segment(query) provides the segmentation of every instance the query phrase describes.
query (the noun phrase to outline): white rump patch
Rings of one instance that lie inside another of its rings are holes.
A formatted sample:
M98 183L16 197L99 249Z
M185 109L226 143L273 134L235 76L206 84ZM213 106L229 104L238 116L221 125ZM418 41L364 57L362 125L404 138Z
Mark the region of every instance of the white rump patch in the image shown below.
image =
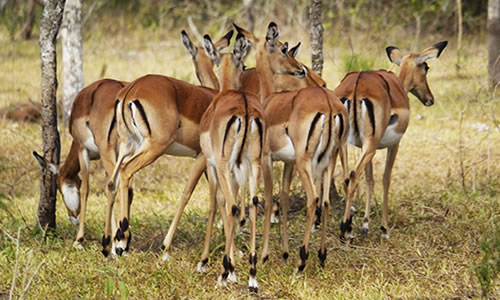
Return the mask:
M80 206L80 198L79 191L76 185L67 183L63 183L61 190L63 195L63 199L68 209L74 212L78 210Z
M174 142L167 148L166 153L167 154L175 156L191 157L196 158L197 156L197 152L192 149L188 147L178 143Z

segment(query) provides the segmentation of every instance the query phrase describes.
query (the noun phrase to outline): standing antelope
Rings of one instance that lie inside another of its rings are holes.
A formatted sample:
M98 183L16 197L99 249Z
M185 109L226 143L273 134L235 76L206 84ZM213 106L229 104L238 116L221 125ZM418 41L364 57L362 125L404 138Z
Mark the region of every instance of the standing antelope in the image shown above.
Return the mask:
M262 257L264 261L268 259L268 247L271 212L272 190L272 160L282 160L285 164L280 202L283 214L282 223L283 259L288 259L287 213L288 207L288 194L292 175L293 165L296 165L307 196L307 220L303 243L300 249L300 263L297 270L303 271L308 255L308 246L315 212L321 196L321 206L324 211L321 244L319 255L321 266L326 258L325 237L329 206L328 192L337 154L345 142L345 132L347 113L345 108L332 91L326 89L324 81L317 75L294 58L298 50L298 46L288 51L288 45L279 43L279 27L274 23L270 23L265 39L259 40L251 33L235 25L238 32L249 38L257 47L257 70L261 87L261 100L263 104L267 127L262 161L265 187L265 209L264 236ZM295 72L283 72L273 66L273 54L296 66ZM314 179L322 180L318 186ZM323 183L323 193L320 187Z
M197 157L193 170L183 194L183 198L187 199L194 188L205 167L206 163L204 156L200 155L199 134L199 126L201 118L217 91L209 88L197 86L172 78L160 75L146 75L132 82L118 94L117 118L119 141L119 156L107 187L111 192L119 183L120 199L129 199L128 192L132 178L135 173L153 162L163 154ZM131 238L129 226L129 208L126 201L120 201L119 226L112 244L116 246L116 252L120 255L127 249ZM110 247L112 233L108 230L104 233L107 244L103 245L105 249ZM171 242L175 228L173 223L164 242ZM221 39L219 48L228 47L229 39L227 35ZM111 220L109 216L106 221L110 224Z
M250 198L254 200L250 207L250 257L256 257L255 245L256 241L256 220L258 199L256 195L261 168L261 157L265 127L262 107L256 95L238 91L241 86L240 77L243 71L243 60L247 56L250 46L247 39L239 33L235 42L233 53L226 53L221 55L220 78L221 91L214 99L202 117L200 125L200 147L207 160L207 169L211 196L209 220L202 259L200 265L208 259L211 230L215 214L216 192L219 187L225 198L225 207L220 207L221 211L225 210L226 216L224 226L224 230L226 238L225 251L223 262L223 272L219 277L218 281L220 285L227 285L227 279L235 280L232 252L231 248L233 241L235 218L240 214L240 210L236 205L236 200L239 188L249 181ZM256 260L250 259L251 266L250 271L249 285L250 291L257 291L256 270L255 266ZM208 54L213 57L218 56L209 36L205 35L204 45Z
M408 126L410 113L409 106L408 92L414 94L426 107L434 104L434 98L429 88L426 77L429 68L426 61L438 58L448 42L443 41L418 53L403 56L397 47L387 47L386 51L390 61L401 67L398 78L394 73L383 70L355 72L347 74L338 87L334 91L344 104L349 114L349 122L348 143L361 148L361 155L357 163L356 168L349 176L347 190L347 198L344 217L342 222L340 235L341 241L352 238L352 218L350 214L352 199L363 170L366 170L366 175L368 186L363 226L361 231L363 235L367 235L370 212L370 201L373 196L374 183L373 178L372 159L377 149L387 148L387 153L385 169L383 177L383 205L382 224L381 228L383 237L389 238L387 216L388 196L391 174L400 142Z
M115 149L117 137L116 130L116 120L114 114L114 110L116 95L127 83L110 79L103 79L95 82L82 89L75 98L72 108L69 124L69 131L73 139L70 150L64 162L61 166L49 162L36 152L32 152L40 165L57 175L57 185L68 211L69 219L74 225L79 227L73 246L78 249L83 249L82 242L84 238L84 227L89 187L89 176L90 160L95 160L101 158L107 174L111 174L115 164ZM115 225L113 220L112 225Z

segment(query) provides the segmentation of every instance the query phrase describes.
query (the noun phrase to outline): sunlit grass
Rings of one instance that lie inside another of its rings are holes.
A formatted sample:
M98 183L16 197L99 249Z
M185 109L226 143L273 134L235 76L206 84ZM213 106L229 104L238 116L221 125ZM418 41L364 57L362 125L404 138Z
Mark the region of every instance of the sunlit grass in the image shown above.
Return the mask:
M356 238L353 248L343 249L337 239L343 203L334 203L328 231L328 258L324 270L318 267L319 234L313 235L307 268L303 274L296 274L295 269L305 224L304 210L292 213L289 230L291 256L288 264L282 262L278 226L271 228L271 259L265 264L258 263L259 297L291 299L299 298L344 299L430 298L434 299L480 297L481 291L472 267L481 259L480 241L493 233L495 224L500 223L500 204L498 193L500 178L500 133L493 120L498 120L498 97L492 98L487 91L486 44L470 43L459 77L455 72L456 53L451 42L440 59L430 63L429 83L436 99L434 107L425 107L411 95L411 122L400 148L393 174L389 207L391 240L382 240L378 229L380 225L381 181L386 152L379 151L374 160L377 206L372 204L371 230L367 239ZM240 282L225 289L215 289L216 277L220 271L224 239L220 228L213 236L208 273L203 275L194 271L201 252L207 218L208 186L203 178L186 209L175 239L169 263L160 261L160 245L168 229L193 161L186 158L163 157L134 176L135 194L131 212L132 252L129 257L117 259L103 257L100 252L106 200L102 189L106 179L101 163L93 161L84 251L76 251L71 246L77 230L67 219L66 210L59 196L57 207L58 229L45 238L35 224L39 189L39 168L31 155L32 150L41 150L40 124L0 120L0 200L8 205L8 213L0 209L0 298L8 297L15 272L17 277L14 295L20 296L32 274L33 282L26 292L27 298L98 298L127 296L138 299L177 298L248 298L246 283L248 273L247 252L235 262ZM142 28L133 34L108 35L104 30L86 37L84 55L85 83L100 79L105 65L104 76L129 81L148 73L163 74L196 83L190 57L180 44L178 33L152 33ZM0 43L7 45L0 49L0 97L3 106L40 98L40 68L38 41L12 42L3 33ZM368 38L360 33L348 46L347 37L338 36L339 43L325 43L325 66L323 75L331 89L344 77L342 59L354 53L366 57L377 68L387 68L397 73L398 69L386 60L384 48L389 45L400 46L404 53L409 41L396 42L388 39L388 44L362 42ZM282 35L290 38L290 44L309 39L304 29L283 28ZM357 202L358 214L354 220L356 230L361 223L365 186L362 182ZM67 129L60 127L63 158L69 149L70 139ZM309 43L305 42L298 58L306 63L310 61ZM237 246L244 251L248 244L248 232L237 237ZM350 147L350 167L354 166L360 151ZM292 185L293 194L304 195L297 178ZM423 48L446 38L426 39L420 43ZM18 228L22 229L17 257L15 240ZM500 297L499 284L493 286L492 297ZM64 82L60 76L59 96ZM247 64L252 67L255 60L251 57ZM35 274L35 267L41 263L39 271ZM58 64L59 77L62 65ZM262 220L259 216L259 231Z

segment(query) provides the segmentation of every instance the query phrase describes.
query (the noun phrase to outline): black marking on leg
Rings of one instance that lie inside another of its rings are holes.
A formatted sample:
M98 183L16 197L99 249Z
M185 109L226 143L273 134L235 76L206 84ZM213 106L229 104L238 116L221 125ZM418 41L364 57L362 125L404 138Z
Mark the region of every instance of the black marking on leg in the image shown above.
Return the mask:
M341 243L345 243L345 233L350 233L352 230L352 216L351 216L345 221L347 222L341 222L340 227L341 231L340 236Z
M202 265L203 266L207 264L208 260L208 258L206 258L201 261Z
M309 257L309 253L306 251L305 246L306 245L304 245L300 247L300 257L303 263L305 263L305 262L308 258Z
M84 239L82 236L81 238L77 239L77 240L80 244Z
M387 234L387 229L383 226L380 227L380 228L382 232L382 234Z
M255 196L252 198L253 204L253 205L257 206L259 201L257 196Z
M163 252L166 248L166 246L165 245L161 245L161 247L160 247Z
M301 264L298 268L298 272L302 272L305 268L305 264Z
M375 120L373 104L368 98L361 99L361 102L365 104L368 111L368 113L370 121L372 128L372 135L374 135L375 131Z
M222 273L222 279L225 281L227 278L229 274L229 272L226 272L226 271Z
M287 252L283 252L282 256L284 260L287 260L289 256L289 253Z
M322 211L321 207L317 206L315 212L316 217L315 226L319 226L321 223L321 219Z
M306 151L308 150L309 142L312 135L314 131L316 124L321 116L323 114L319 112L314 116L314 117L311 123L311 125L308 134L306 144Z
M102 240L102 245L104 248L109 245L111 241L111 237L109 236L105 237L107 236L103 235Z
M257 272L256 268L253 268L253 266L250 270L250 275L255 277Z
M318 250L318 257L320 261L320 266L323 267L324 267L327 255L327 249L325 248L323 253L320 248L320 250Z
M129 203L132 201L134 193L133 192L133 188L129 188L128 191L128 195Z
M355 172L353 171L351 171L349 177L350 181L351 180L355 177Z
M138 99L135 100L131 102L138 108L141 117L146 125L149 135L151 135L151 128L145 112L144 108ZM129 102L129 107L131 107L131 105Z
M115 240L120 241L125 238L123 231L119 228L117 231L116 235L115 236Z
M239 216L240 212L240 208L239 208L235 205L233 205L232 208L232 215L236 217Z
M104 256L107 257L109 255L109 251L106 249L102 249L101 251Z
M129 224L128 220L129 219L125 218L123 220L119 222L119 225L122 232L124 232L128 230Z
M364 218L363 223L368 223L369 222L368 218Z
M129 233L126 246L125 251L129 251L129 248L132 235L130 231Z
M235 121L236 121L237 117L234 115L233 115L228 122L226 128L223 140L222 149L222 157L224 157L224 149L225 143L227 136L228 133L230 128Z
M234 271L234 267L231 263L230 259L228 259L227 255L224 255L223 262L223 266L226 272L227 271L232 272Z
M346 179L345 180L345 185L348 186L350 181L350 179L348 178Z
M240 222L240 227L243 227L245 225L246 221L246 219L242 219Z
M268 261L269 257L269 255L266 255L263 259L263 263L266 263Z
M249 256L249 264L254 265L258 264L257 263L257 254L252 255L251 253Z

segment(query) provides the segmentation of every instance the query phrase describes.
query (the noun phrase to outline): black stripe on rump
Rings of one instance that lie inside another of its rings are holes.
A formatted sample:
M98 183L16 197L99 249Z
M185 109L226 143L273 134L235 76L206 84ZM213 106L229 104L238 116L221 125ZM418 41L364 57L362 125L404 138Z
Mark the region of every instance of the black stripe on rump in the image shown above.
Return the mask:
M260 152L259 156L261 156L263 148L263 126L259 118L255 118L254 120L258 128L259 136L260 148Z
M356 98L356 94L359 81L363 73L364 72L359 72L358 76L355 83L353 98L352 105L353 103L353 109L354 131L355 133L359 133L359 130L357 120L357 115Z
M322 114L323 113L318 112L313 119L308 135L306 145L306 151L308 150L309 142L310 139L312 135L315 128L316 124L317 123L319 119Z
M342 114L340 114L336 115L340 117L340 126L339 135L339 139L341 139L344 133L344 122Z
M228 122L226 128L223 140L222 149L222 157L224 157L224 149L227 136L230 128L235 121L236 121L237 117L238 116L233 115Z
M111 136L113 130L116 125L116 116L117 108L120 102L118 98L115 103L114 108L113 116L108 133L107 140L109 145Z
M375 123L374 110L372 102L367 98L363 98L365 99L360 100L364 102L367 108L370 121L372 128L372 135L374 135L375 131Z
M245 145L247 136L248 128L249 117L248 110L248 102L245 94L243 93L242 92L243 101L244 99L245 109L245 125L244 134L240 149L236 162L237 166L240 166L241 162L241 158L244 145Z
M141 116L147 127L149 135L151 135L151 130L150 125L145 112L144 108L138 99L135 100L131 102L138 108L138 109L141 115Z

